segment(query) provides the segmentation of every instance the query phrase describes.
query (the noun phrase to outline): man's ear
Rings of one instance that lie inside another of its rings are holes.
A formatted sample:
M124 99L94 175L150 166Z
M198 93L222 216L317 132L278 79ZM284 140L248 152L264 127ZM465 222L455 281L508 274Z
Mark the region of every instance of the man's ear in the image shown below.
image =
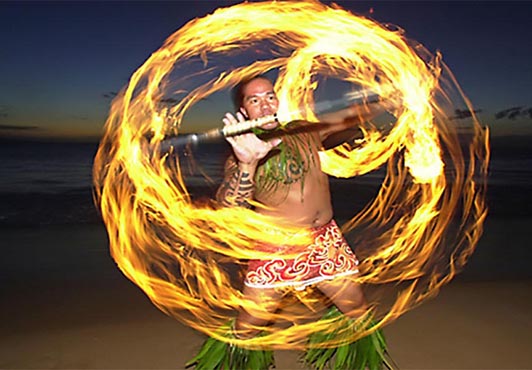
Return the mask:
M245 118L249 118L246 110L244 107L240 107L240 111L244 116Z

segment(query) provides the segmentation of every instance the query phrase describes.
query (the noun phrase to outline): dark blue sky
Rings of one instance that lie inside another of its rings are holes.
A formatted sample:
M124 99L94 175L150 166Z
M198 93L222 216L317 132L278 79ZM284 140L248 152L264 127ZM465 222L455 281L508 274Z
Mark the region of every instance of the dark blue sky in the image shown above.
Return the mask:
M0 136L17 135L97 137L101 133L108 111L110 99L104 95L120 90L127 82L132 73L175 31L192 19L205 16L217 8L237 3L233 1L209 2L205 1L185 2L154 2L1 2L0 8ZM480 117L497 134L532 134L532 77L532 58L530 17L532 13L532 2L371 2L337 1L339 5L354 12L371 17L378 21L397 25L405 30L407 37L417 40L431 51L441 50L444 58L475 107L482 110ZM495 119L495 113L514 107L521 107L512 118Z

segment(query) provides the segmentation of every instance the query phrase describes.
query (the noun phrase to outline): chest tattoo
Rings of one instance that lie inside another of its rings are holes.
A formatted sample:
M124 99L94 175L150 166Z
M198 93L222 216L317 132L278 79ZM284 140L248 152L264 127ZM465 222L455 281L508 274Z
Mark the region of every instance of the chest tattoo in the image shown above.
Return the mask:
M282 141L277 148L273 149L267 157L263 160L258 169L255 177L258 191L265 194L274 193L279 193L277 196L284 194L284 199L288 195L288 191L291 185L298 182L301 184L301 194L302 196L305 183L305 178L312 166L316 166L316 161L313 148L315 139L310 135L306 134L300 134L298 135L287 135L283 136ZM283 198L281 195L281 202Z

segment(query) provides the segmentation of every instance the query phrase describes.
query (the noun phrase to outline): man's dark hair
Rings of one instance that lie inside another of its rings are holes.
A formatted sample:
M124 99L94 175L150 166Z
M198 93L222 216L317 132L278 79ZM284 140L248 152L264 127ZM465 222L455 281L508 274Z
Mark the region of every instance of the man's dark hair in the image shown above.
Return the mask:
M243 80L233 88L231 92L231 96L235 111L238 111L242 105L243 99L243 91L246 85L253 81L257 79L263 79L267 80L271 82L271 80L267 77L266 76L261 74L262 75L258 75L251 77L247 78Z

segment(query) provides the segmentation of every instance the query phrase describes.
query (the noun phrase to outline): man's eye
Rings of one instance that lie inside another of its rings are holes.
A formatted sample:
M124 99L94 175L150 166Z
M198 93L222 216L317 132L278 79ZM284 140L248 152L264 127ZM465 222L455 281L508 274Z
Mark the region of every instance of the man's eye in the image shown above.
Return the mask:
M254 98L250 100L250 103L253 104L257 104L258 103L258 99Z

